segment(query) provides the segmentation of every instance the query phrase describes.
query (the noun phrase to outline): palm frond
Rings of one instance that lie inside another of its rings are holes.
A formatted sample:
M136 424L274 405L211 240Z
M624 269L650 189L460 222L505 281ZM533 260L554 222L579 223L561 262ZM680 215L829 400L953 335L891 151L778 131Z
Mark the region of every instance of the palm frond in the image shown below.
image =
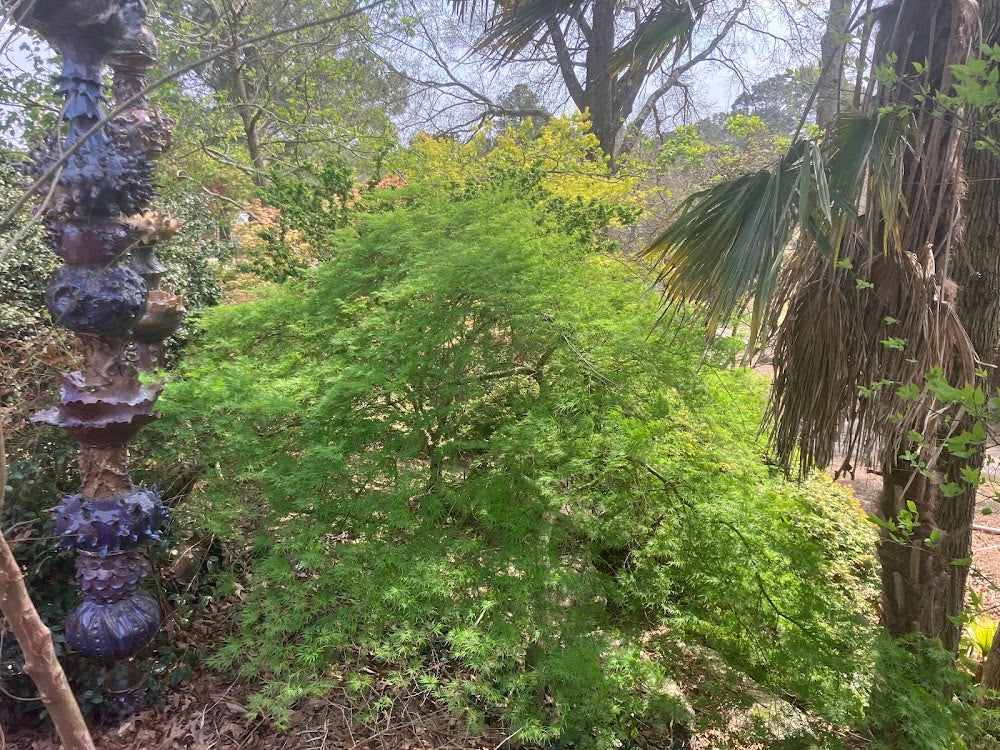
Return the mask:
M476 16L479 10L489 8L493 0L450 0L453 11L460 19L471 18Z
M906 248L905 164L920 144L912 119L889 110L868 116L848 113L835 124L822 145L805 139L797 141L769 168L709 187L684 201L665 230L644 250L660 267L659 279L667 307L689 303L706 318L710 331L750 306L750 347L776 331L773 355L775 375L767 418L772 448L787 471L796 463L800 472L829 463L841 438L846 459L878 462L879 456L900 454L913 430L925 435L934 429L927 416L937 413L926 402L900 399L898 388L908 383L920 383L927 372L942 370L950 382L964 383L974 376L972 348L935 266L932 247Z
M666 229L647 246L642 255L661 266L657 282L663 285L666 304L691 303L702 310L711 326L729 318L752 302L751 347L762 333L775 297L778 276L793 237L797 237L803 249L816 245L835 263L842 254L855 258L854 244L860 242L870 248L863 233L848 231L859 218L858 208L867 190L877 190L885 212L901 210L901 165L906 149L912 148L910 125L896 116L846 114L837 121L822 145L805 138L795 141L771 167L711 186L688 197L669 220ZM894 231L896 218L877 211L876 220L885 231ZM867 253L858 260L871 259Z
M879 250L884 254L903 251L918 251L920 247L908 247L904 238L903 228L907 223L910 208L904 188L906 165L911 162L920 136L910 113L893 111L878 118L878 123L873 133L870 163L869 193L874 210L870 212L872 217L881 223L881 232L877 231L877 227L870 228L873 245L876 238L881 240Z
M672 52L675 63L689 47L695 26L705 11L705 0L663 0L652 13L642 20L633 33L619 46L611 60L611 73L615 75L628 68L651 69L653 61Z
M660 266L657 282L663 286L666 303L692 303L701 309L711 326L729 319L753 300L752 339L759 334L765 311L773 297L784 254L789 244L799 208L799 182L805 153L812 155L811 143L803 140L797 142L771 167L712 186L691 196L682 203L670 224L644 251L644 255Z
M499 53L498 65L508 61L526 48L536 45L547 34L549 23L553 20L561 24L570 18L578 18L585 12L590 0L451 0L451 4L460 18L472 18L483 12L487 20L486 34L477 47L481 50L489 49ZM704 13L707 0L663 0L616 49L610 64L610 73L615 76L623 70L634 67L648 70L671 53L678 59L690 45L694 28Z
M830 186L832 191L847 196L857 196L866 172L880 118L853 112L842 114L834 121L824 144L829 152L828 165L830 172Z
M499 53L498 65L508 61L526 48L536 45L546 36L550 19L561 23L584 12L590 0L496 0L488 5L486 33L476 49L483 50L490 49ZM464 11L473 12L476 3L484 0L453 0L460 14Z

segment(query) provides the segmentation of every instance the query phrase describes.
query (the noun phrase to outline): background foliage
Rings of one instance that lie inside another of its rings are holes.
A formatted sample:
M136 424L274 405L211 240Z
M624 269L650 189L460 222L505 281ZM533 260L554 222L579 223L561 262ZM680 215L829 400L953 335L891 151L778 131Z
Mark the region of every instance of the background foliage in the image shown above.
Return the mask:
M553 100L533 85L498 76L508 93L493 100L461 81L466 62L441 85L402 72L379 45L407 47L417 58L447 63L424 24L426 9L392 5L381 18L361 17L225 55L157 91L157 102L176 122L175 147L159 165L160 207L182 219L183 233L159 251L193 315L172 343L175 356L198 337L162 400L166 419L134 444L147 482L162 482L180 508L167 549L183 538L204 546L212 590L159 577L150 581L174 627L208 599L245 593L237 631L210 666L239 671L258 687L252 709L288 727L297 700L345 686L369 722L387 715L393 701L433 698L477 724L510 725L512 741L566 748L683 747L696 731L720 747L987 748L996 717L976 705L981 695L941 648L915 640L895 642L878 635L873 530L850 497L820 475L792 484L767 462L757 436L767 383L733 364L744 342L722 336L709 348L684 309L651 333L660 311L648 277L627 257L690 192L773 164L798 128L814 76L809 69L764 79L723 111L687 125L689 85L668 75L684 113L643 107L635 114L656 124L626 132L613 168L586 114L551 117ZM2 521L61 649L60 623L76 601L70 558L53 553L45 508L74 483L70 441L25 419L54 393L53 368L72 366L72 347L48 327L41 300L45 278L55 263L39 231L31 231L0 266L1 391L10 467ZM248 36L337 11L341 4L167 0L155 27L169 68ZM3 79L0 98L29 97L42 107L3 110L8 145L35 140L54 118L45 54L28 42L29 72ZM443 88L462 91L488 109L457 129L429 134L397 127L412 96ZM997 47L956 70L956 96L940 104L979 107L994 125ZM178 656L162 638L144 657L176 682L191 674L204 652ZM62 653L85 709L104 702L103 674ZM0 641L0 687L19 698L30 693L14 643ZM18 195L18 180L6 172L0 178L0 207ZM233 566L214 574L220 545ZM724 5L748 23L743 2Z

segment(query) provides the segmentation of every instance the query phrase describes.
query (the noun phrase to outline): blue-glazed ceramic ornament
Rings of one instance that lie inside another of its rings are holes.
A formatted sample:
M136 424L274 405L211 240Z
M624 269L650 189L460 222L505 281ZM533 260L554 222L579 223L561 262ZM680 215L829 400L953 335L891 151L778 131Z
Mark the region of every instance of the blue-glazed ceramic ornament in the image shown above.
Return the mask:
M54 271L46 288L46 304L54 322L75 332L112 337L126 336L145 311L147 288L143 279L128 266L117 264L109 266L64 265Z
M165 270L146 249L132 269L129 256L138 243L150 243L148 214L139 222L124 217L141 214L153 196L151 157L159 155L170 143L170 122L153 111L142 94L146 73L155 62L156 43L144 25L145 0L35 0L18 5L14 20L37 31L62 53L62 70L54 83L64 102L60 132L32 152L22 167L37 194L45 197L46 224L52 235L53 249L67 264L52 274L45 302L55 322L77 333L77 348L83 361L80 373L64 373L60 403L35 415L35 420L66 429L79 441L80 492L66 497L54 513L58 547L78 551L76 581L85 599L66 622L66 639L76 652L101 662L117 662L110 671L116 696L128 688L124 663L154 637L161 615L156 601L139 589L150 568L139 546L157 538L167 515L156 490L133 486L129 475L127 442L141 426L158 417L153 408L162 386L141 384L127 337L146 312L147 294ZM102 123L106 111L104 65L110 59L115 71L115 94L125 110L113 122ZM144 341L176 325L175 316L159 298L155 312L142 327ZM147 344L139 343L139 359Z
M160 494L154 490L134 486L130 492L107 498L87 498L79 494L67 495L60 506L54 509L57 546L63 549L74 549L103 556L132 549L143 543L160 538L160 530L170 512L160 503Z
M149 642L158 630L160 618L160 609L155 599L141 591L114 602L103 602L89 599L82 602L66 621L65 638L73 650L92 660L107 663L130 657Z
M163 387L162 383L143 385L136 378L115 377L102 379L99 385L91 385L81 373L62 373L61 399L59 405L38 412L32 416L32 421L67 429L82 445L107 447L126 444L141 427L157 419L159 415L154 406Z
M129 225L117 220L91 221L75 219L49 222L48 226L51 233L52 243L52 250L68 263L79 265L105 265L128 258L130 248L137 242L137 232Z
M36 181L42 179L35 192L41 195L51 194L51 203L57 211L79 218L112 217L122 213L130 214L140 212L148 206L153 196L152 171L148 164L124 153L128 146L128 135L110 123L81 144L59 172L54 189L44 177L54 166L68 144L58 142L53 139L41 147L33 150L21 168L26 175ZM83 130L75 134L80 137L87 131Z
M39 31L62 52L63 66L55 87L65 100L62 117L68 124L66 135L61 140L54 136L44 145L33 150L22 170L37 183L35 192L49 197L52 212L83 218L99 217L114 218L123 213L127 215L144 210L153 196L152 168L146 160L130 153L130 138L126 131L112 122L95 129L104 114L102 60L129 32L129 24L140 24L145 10L142 2L112 2L108 0L36 0L24 22ZM59 169L56 165L71 146L76 149Z
M137 549L101 557L97 555L84 553L79 555L76 562L76 583L86 598L101 602L115 602L136 592L144 579L150 573L150 564Z

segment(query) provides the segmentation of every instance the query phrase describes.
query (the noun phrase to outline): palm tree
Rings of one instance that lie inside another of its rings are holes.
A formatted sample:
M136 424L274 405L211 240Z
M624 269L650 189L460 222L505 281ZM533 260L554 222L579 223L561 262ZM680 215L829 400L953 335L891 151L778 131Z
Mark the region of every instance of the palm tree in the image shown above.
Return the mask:
M593 131L613 165L618 152L629 149L623 138L626 122L640 129L659 99L677 85L682 74L711 55L731 29L748 2L741 0L729 8L718 32L698 53L682 58L691 47L693 31L705 13L710 0L658 0L625 4L617 0L515 0L509 3L498 0L451 0L459 14L471 15L481 5L486 17L486 29L479 48L495 53L498 66L514 59L525 50L549 46L571 99L580 111L589 110ZM669 63L671 74L651 92L645 90L650 75Z
M773 449L785 468L804 472L829 465L839 444L844 456L842 471L861 461L877 467L883 475L881 556L884 626L895 636L919 632L955 650L959 639L975 500L974 473L981 461L974 438L981 427L969 413L981 399L946 384L980 384L975 352L986 358L995 351L996 321L992 323L993 339L971 342L966 330L975 330L976 305L958 304L954 275L964 226L960 209L964 195L963 140L954 115L939 107L936 94L951 87L951 66L969 58L977 5L969 0L899 0L879 12L872 79L859 111L840 114L820 142L798 137L773 167L700 191L683 203L673 221L645 252L658 263L668 302L699 305L711 326L724 325L749 306L751 345L772 344L775 374L767 419ZM967 396L970 408L952 404Z
M979 149L971 138L966 147L965 161L966 175L969 187L964 207L966 220L966 235L962 250L956 259L954 275L960 289L959 301L960 315L978 352L984 361L996 363L1000 344L1000 183L996 180L1000 172L1000 153L992 149ZM979 0L984 44L1000 45L1000 0ZM982 687L1000 691L1000 637L994 637L982 676ZM1000 122L972 111L970 127L973 133L984 133L994 143L1000 143ZM999 382L994 368L989 385L994 388Z

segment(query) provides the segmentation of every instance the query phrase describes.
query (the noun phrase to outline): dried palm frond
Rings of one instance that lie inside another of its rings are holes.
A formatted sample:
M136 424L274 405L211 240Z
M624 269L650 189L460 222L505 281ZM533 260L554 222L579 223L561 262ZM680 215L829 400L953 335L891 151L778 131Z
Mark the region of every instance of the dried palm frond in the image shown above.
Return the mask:
M789 274L805 273L805 266L812 263L815 267L804 283L797 283L775 339L773 361L775 372L767 417L772 448L786 471L797 456L801 473L816 465L828 466L833 456L835 443L845 416L850 410L850 393L856 377L857 365L849 332L857 329L857 309L833 277L829 260L818 253L813 253L807 258L800 258Z
M935 272L934 256L930 247L926 246L920 253L900 253L878 257L872 262L869 274L873 287L864 303L862 327L868 341L868 355L863 377L870 378L869 384L877 379L887 386L858 401L856 418L848 424L849 432L855 435L865 461L874 462L881 455L899 455L909 441L908 435L914 430L930 441L934 436L932 417L937 407L931 395L925 394L917 399L904 400L898 397L899 388L912 384L922 390L925 377L935 371L941 372L949 382L960 385L973 381L975 374L973 346L957 317L953 295Z
M931 441L935 429L933 396L922 392L925 374L939 370L951 383L971 382L974 376L973 348L956 315L953 298L934 273L933 257L928 247L922 254L907 253L876 256L866 267L859 263L860 273L848 268L836 268L823 253L808 253L787 268L788 300L775 340L773 361L775 374L767 417L772 448L786 471L796 462L799 472L829 464L840 441L845 463L865 462L880 466L883 456L901 454L913 429ZM922 396L901 398L899 391L910 383L916 385Z

